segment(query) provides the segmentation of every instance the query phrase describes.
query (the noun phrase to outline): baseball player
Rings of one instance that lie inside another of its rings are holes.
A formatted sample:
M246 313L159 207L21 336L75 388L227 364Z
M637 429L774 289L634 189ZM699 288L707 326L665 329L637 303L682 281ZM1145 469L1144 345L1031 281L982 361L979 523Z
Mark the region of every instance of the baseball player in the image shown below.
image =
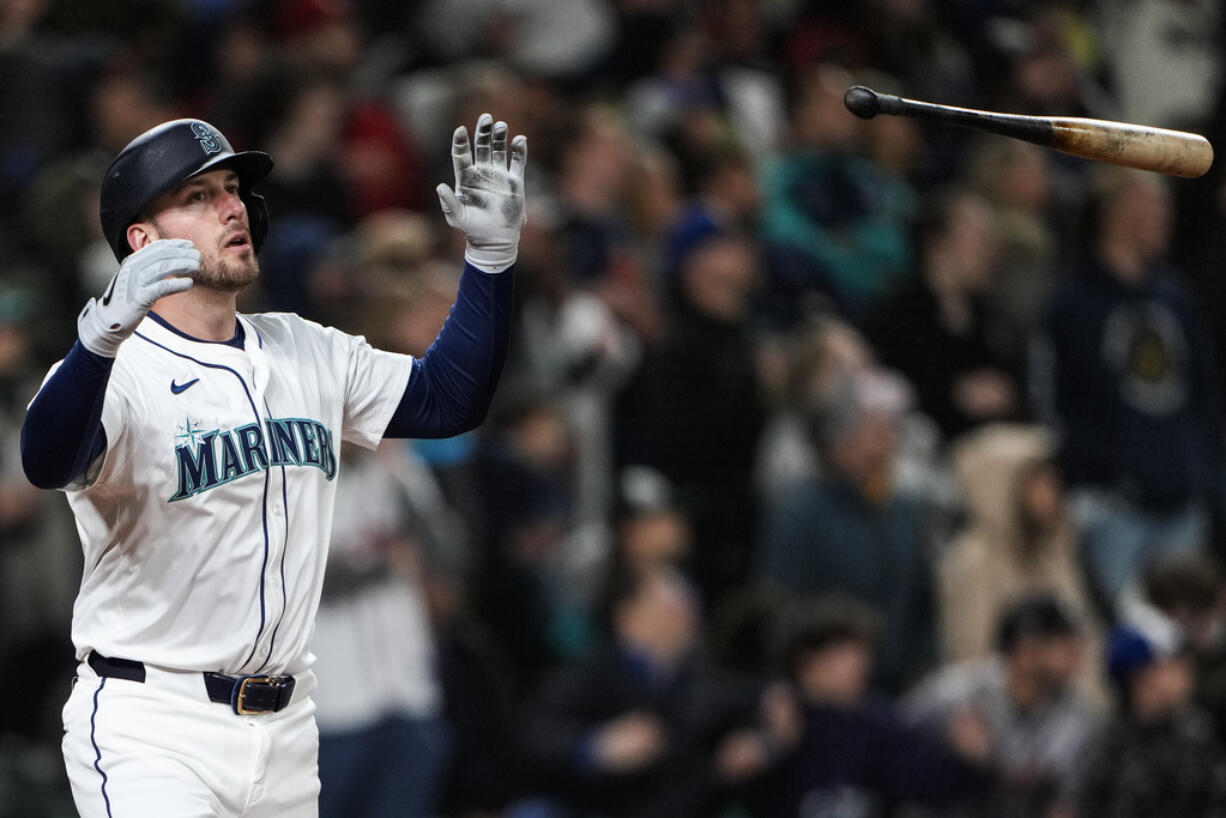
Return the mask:
M82 817L316 816L318 787L310 639L323 578L342 439L373 449L383 437L450 436L480 424L499 378L509 335L513 266L525 214L526 140L486 114L479 117L472 146L463 126L453 136L454 187L437 187L445 219L466 235L466 262L453 312L431 348L421 359L377 350L357 338L289 314L238 314L235 297L259 275L256 253L268 229L268 211L254 187L274 166L267 153L234 150L219 130L197 119L166 122L131 141L108 168L101 190L101 226L121 266L100 298L90 300L78 318L78 341L54 368L29 406L22 431L22 463L32 484L66 491L84 549L85 567L74 610L72 634L81 666L63 712L65 760L76 804ZM372 682L355 676L355 689Z

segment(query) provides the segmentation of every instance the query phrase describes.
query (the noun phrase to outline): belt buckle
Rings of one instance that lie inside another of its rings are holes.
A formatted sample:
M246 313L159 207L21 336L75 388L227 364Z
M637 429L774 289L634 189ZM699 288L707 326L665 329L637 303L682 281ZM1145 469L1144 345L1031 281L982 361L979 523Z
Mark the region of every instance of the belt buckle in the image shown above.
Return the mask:
M277 682L272 676L245 676L239 679L233 701L233 711L239 715L257 715L269 712L265 709L247 709L245 705L245 699L247 688L251 683L273 685Z

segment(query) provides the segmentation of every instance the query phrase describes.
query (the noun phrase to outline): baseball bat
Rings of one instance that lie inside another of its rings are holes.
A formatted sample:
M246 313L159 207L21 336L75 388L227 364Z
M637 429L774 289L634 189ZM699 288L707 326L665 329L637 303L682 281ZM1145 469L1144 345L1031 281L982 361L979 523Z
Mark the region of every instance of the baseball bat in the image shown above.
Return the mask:
M1199 177L1209 169L1213 160L1213 147L1203 136L1187 132L1113 121L1075 117L1030 116L971 109L919 101L877 92L863 86L853 86L845 93L844 102L849 111L865 120L880 114L898 115L965 127L1023 140L1082 158L1187 178Z

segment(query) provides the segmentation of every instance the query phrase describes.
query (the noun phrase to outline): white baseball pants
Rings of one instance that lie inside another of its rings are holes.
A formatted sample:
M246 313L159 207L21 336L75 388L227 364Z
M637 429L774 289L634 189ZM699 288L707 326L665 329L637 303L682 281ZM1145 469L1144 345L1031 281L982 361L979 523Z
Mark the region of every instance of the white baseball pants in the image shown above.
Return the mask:
M63 752L76 806L83 818L317 818L319 785L317 769L318 737L311 694L316 681L310 672L297 677L292 702L280 712L241 716L207 698L202 674L164 670L147 666L145 683L101 677L84 662L62 714L65 729Z

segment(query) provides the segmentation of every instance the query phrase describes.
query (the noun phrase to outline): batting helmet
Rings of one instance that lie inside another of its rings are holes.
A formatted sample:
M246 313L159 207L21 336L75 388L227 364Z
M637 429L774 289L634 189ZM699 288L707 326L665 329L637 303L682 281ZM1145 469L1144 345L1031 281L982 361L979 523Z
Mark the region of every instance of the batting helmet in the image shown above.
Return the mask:
M251 188L273 169L273 161L267 153L256 151L235 152L226 138L212 125L197 119L180 119L161 124L138 136L125 147L109 166L102 183L100 217L104 235L119 261L132 252L126 237L127 229L155 199L195 175L221 165L232 167L238 175L240 196L247 209L253 247L257 252L267 232L269 219L266 201Z

